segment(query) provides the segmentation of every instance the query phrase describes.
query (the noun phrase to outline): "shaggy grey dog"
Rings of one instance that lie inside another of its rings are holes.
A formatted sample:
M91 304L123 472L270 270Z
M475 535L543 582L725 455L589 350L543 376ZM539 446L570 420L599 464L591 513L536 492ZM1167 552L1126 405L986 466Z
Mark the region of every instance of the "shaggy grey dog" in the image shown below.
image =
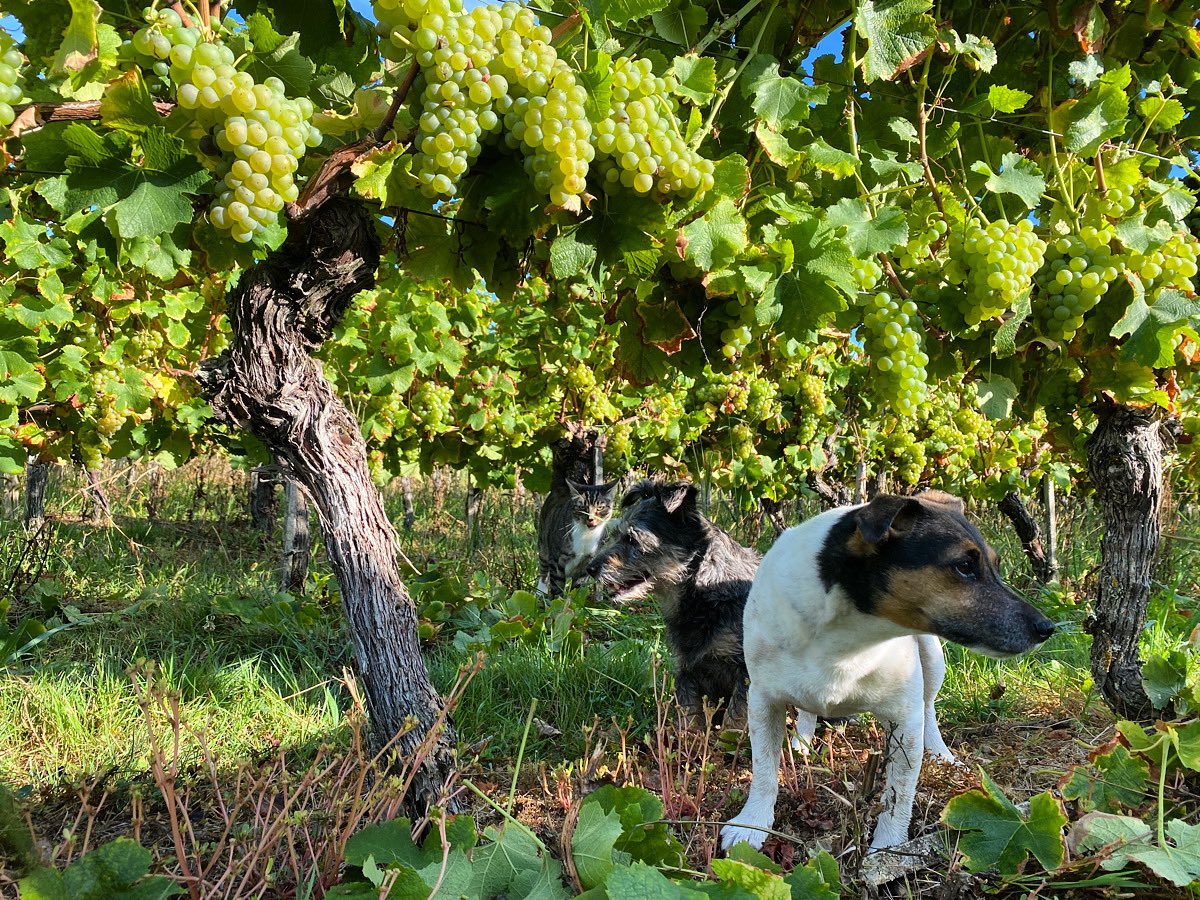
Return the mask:
M619 603L638 599L653 591L664 615L666 640L675 660L676 697L682 705L699 714L706 696L712 704L720 703L732 721L743 719L747 677L742 647L742 615L759 561L759 554L742 546L698 511L696 486L686 482L665 483L646 479L634 485L623 497L620 518L614 521L604 545L597 552L587 570Z

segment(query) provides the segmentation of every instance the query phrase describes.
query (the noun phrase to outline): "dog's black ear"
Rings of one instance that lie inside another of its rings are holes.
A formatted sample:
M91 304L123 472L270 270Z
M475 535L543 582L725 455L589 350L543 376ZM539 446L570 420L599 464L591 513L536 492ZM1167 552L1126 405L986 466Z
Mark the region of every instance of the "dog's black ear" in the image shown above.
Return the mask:
M963 501L955 496L939 490L928 490L918 495L918 499L922 502L937 505L961 516L965 516L965 507Z
M686 514L696 510L698 491L695 485L687 482L677 482L663 486L660 495L660 499L664 507L670 514L677 515Z
M869 544L878 544L888 537L904 533L921 512L921 503L914 498L882 494L875 498L858 512L856 519L858 534Z

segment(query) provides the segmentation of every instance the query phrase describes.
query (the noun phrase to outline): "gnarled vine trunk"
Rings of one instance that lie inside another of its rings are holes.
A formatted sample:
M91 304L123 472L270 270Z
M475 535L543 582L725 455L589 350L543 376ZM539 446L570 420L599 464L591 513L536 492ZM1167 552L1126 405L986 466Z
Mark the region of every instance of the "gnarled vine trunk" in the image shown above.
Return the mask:
M1109 404L1099 410L1099 421L1087 445L1089 474L1099 501L1104 525L1099 582L1090 629L1092 636L1091 669L1094 681L1112 710L1124 718L1145 720L1153 716L1152 706L1142 683L1138 642L1145 620L1153 570L1161 532L1159 514L1162 498L1163 447L1156 412Z
M381 250L374 223L362 204L335 196L291 224L285 244L243 275L227 299L233 341L227 351L197 372L205 394L220 420L250 428L303 487L315 506L334 573L338 578L359 674L368 700L373 738L379 746L399 736L394 748L402 765L421 759L407 803L417 814L441 798L453 770L454 737L448 722L441 723L444 704L431 682L419 650L416 613L396 564L396 535L368 470L365 444L357 422L326 381L310 352L328 338L356 293L373 285Z
M999 510L1005 515L1013 526L1036 579L1044 585L1054 578L1054 571L1044 548L1038 523L1018 492L1010 491L1002 499L998 505Z

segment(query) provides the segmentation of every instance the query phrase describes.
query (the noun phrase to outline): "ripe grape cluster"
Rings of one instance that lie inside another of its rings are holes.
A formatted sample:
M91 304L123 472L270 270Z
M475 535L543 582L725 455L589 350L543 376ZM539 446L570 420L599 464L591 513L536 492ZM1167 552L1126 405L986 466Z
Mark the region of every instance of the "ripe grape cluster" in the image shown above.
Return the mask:
M1115 220L1120 220L1132 211L1136 203L1133 185L1112 185L1102 194L1098 191L1088 196L1090 202L1088 206L1093 206L1102 215Z
M23 95L22 80L20 69L24 62L24 57L16 48L14 40L6 31L0 30L0 129L6 129L16 120L13 105L19 101Z
M750 345L753 339L752 327L755 317L754 307L748 303L744 304L735 298L725 302L723 309L731 321L722 330L720 334L722 342L722 354L727 360L732 360L742 355Z
M782 406L778 398L778 389L772 381L763 377L756 377L750 380L745 412L747 420L758 423L766 423L778 420L782 413Z
M690 149L678 132L670 79L653 75L651 61L624 57L614 63L611 113L596 124L586 114L587 92L568 63L557 55L550 30L539 23L534 12L518 4L482 5L464 13L462 0L372 0L386 57L400 62L411 53L420 67L417 151L413 170L423 193L430 198L455 197L460 182L488 139L502 134L507 148L521 151L533 186L556 206L579 211L592 162L599 156L603 159L606 186L622 185L642 193L702 193L713 186L713 165Z
M871 258L853 260L851 272L856 284L861 291L868 292L874 290L883 274L883 270L877 261Z
M895 424L891 431L880 435L877 450L881 460L885 463L890 474L902 483L912 486L919 482L926 467L927 460L924 445L917 441L912 429L901 420Z
M1177 232L1160 247L1144 254L1136 252L1131 252L1126 262L1129 270L1138 275L1148 295L1160 289L1171 288L1193 290L1193 279L1197 273L1198 245L1197 238Z
M1039 290L1034 306L1043 333L1056 340L1070 341L1082 326L1084 316L1100 302L1110 285L1119 275L1119 261L1115 259L1110 248L1113 232L1110 228L1100 229L1085 225L1077 234L1058 238L1048 248L1046 262L1038 276Z
M703 193L714 187L713 164L696 153L680 135L676 115L677 105L671 95L674 85L673 77L655 76L650 59L623 57L614 61L612 77L612 108L609 116L596 124L596 148L605 163L601 166L606 190L613 190L619 185L645 195L654 190L663 195L697 192Z
M586 398L591 391L596 385L595 375L591 368L580 361L569 366L565 376L568 387L579 397Z
M618 459L629 459L632 449L632 424L627 421L621 421L612 426L607 435L606 451L609 455Z
M876 388L878 395L900 415L910 417L915 414L926 396L926 367L929 357L924 353L921 333L914 327L920 324L917 305L910 300L901 301L881 292L873 296L866 304L864 343L877 375Z
M750 393L749 379L742 373L718 371L707 365L704 369L701 384L695 391L695 396L701 403L710 404L718 411L726 414L737 415L745 412L749 401Z
M414 416L420 420L430 432L441 431L452 420L451 411L451 402L453 398L453 391L451 387L430 382L423 382L417 389L412 398L410 408Z
M1046 243L1034 232L1032 223L1027 218L1014 223L999 221L984 225L973 219L967 222L964 235L956 238L957 252L952 252L952 262L947 268L947 276L953 280L965 282L965 290L959 301L959 310L970 328L1004 314L1024 292L1030 289L1034 275L1042 265ZM967 267L964 273L953 263L954 258L962 259Z
M931 254L931 247L946 235L948 228L945 219L938 215L934 215L921 224L920 228L914 228L910 230L908 239L905 244L898 252L897 261L901 269L907 271L917 268L920 263L927 260Z
M484 138L502 129L509 149L520 149L526 158L526 169L537 189L557 205L578 208L593 154L592 127L584 112L586 92L550 43L552 34L531 11L513 2L498 6L482 5L464 14L462 0L373 0L386 54L398 61L411 51L421 69L419 141L414 171L427 197L453 197L458 183L481 151Z
M283 82L273 76L258 84L250 73L237 71L234 52L222 43L206 39L199 29L185 26L175 10L143 11L148 24L131 38L135 53L169 65L168 76L175 86L179 106L191 112L197 125L213 134L217 147L226 155L222 171L224 187L208 213L215 227L229 231L236 242L247 243L265 226L276 221L285 204L299 197L295 174L306 148L318 146L322 136L310 122L315 108L307 98L288 99Z

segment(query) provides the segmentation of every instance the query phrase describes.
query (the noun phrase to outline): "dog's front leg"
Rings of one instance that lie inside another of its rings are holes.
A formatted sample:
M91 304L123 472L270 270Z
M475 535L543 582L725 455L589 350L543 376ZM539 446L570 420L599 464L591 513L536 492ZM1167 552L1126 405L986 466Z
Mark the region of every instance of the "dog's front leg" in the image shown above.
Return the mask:
M880 716L888 726L887 761L885 770L884 809L879 817L870 846L870 853L898 845L908 841L908 833L923 754L923 726L924 714L923 703L914 703L901 722L887 723L887 716Z
M951 764L961 766L944 741L937 721L935 702L945 676L946 668L943 649L939 637L926 634L917 637L923 680L924 722L923 738L925 751L938 758Z
M781 749L786 731L786 704L767 695L752 682L748 690L747 714L752 754L752 781L747 801L741 812L721 830L721 848L726 849L743 840L755 848L761 847L767 835L766 830L774 824L774 810L779 788L778 777Z

